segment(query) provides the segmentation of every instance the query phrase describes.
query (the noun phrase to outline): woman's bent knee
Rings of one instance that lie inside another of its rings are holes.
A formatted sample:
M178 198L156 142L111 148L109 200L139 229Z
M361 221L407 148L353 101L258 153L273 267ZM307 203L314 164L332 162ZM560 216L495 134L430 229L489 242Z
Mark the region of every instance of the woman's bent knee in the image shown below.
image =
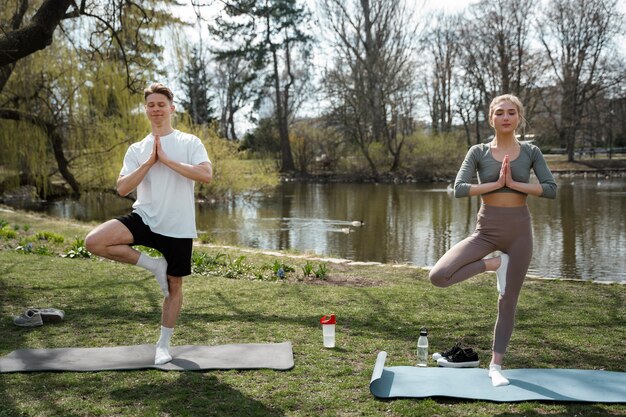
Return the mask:
M432 284L437 287L444 288L450 286L450 284L449 277L434 270L431 270L429 274L429 278Z

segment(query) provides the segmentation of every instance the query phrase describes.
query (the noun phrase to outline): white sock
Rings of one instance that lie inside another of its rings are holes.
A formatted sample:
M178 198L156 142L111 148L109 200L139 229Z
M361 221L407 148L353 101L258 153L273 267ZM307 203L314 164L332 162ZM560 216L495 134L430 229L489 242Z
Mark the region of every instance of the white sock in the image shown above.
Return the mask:
M509 380L502 375L501 369L501 365L491 364L489 367L489 372L488 374L492 381L492 385L495 387L504 386L509 385Z
M154 274L159 285L165 297L169 297L169 289L167 277L167 261L162 257L157 258L153 258L146 254L142 252L138 260L136 265L150 271Z
M509 260L509 256L503 252L500 257L501 259L501 264L496 271L497 279L497 289L500 295L504 295L506 286L506 278Z
M155 365L161 365L173 360L169 352L169 345L171 337L173 332L173 328L168 328L161 325L161 334L156 346L155 361Z

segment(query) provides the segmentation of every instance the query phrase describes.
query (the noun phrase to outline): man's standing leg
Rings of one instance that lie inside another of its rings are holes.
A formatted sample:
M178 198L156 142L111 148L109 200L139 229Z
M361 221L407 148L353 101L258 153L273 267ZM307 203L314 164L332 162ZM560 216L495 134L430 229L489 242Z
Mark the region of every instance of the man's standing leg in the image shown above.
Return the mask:
M183 295L182 288L183 278L168 275L169 289L169 295L163 302L162 318L161 323L161 334L156 346L155 364L159 365L169 362L172 358L169 352L169 344L176 322L181 310L183 301Z

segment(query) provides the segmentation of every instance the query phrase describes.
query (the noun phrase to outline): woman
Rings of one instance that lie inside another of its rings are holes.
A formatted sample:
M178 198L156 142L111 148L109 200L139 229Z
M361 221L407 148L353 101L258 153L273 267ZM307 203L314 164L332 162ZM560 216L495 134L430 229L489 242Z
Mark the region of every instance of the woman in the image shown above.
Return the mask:
M539 148L531 144L517 141L515 131L524 124L524 107L519 99L512 95L502 95L493 99L489 108L489 123L495 131L494 139L488 143L475 145L470 148L456 177L454 188L455 197L481 196L482 204L478 214L476 230L471 236L453 246L436 264L430 272L431 283L439 287L447 287L486 271L496 271L499 295L498 304L498 316L495 326L489 375L494 386L501 386L510 383L501 372L502 361L513 330L516 306L521 288L530 263L532 252L532 237L531 218L526 202L528 195L555 199L557 186ZM530 184L530 172L532 168L539 182ZM502 251L500 257L483 258L494 251ZM478 177L478 184L470 183L476 172Z

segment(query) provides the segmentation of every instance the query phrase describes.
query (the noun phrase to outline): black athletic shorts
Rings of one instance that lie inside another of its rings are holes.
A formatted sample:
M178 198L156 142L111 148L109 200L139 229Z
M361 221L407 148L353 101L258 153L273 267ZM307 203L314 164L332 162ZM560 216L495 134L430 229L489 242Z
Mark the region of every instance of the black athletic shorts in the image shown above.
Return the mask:
M193 238L177 238L165 236L154 232L146 225L138 214L134 212L126 215L116 218L127 227L133 236L134 241L130 246L141 245L155 249L162 253L168 264L167 271L168 275L180 277L190 275L191 273L191 263Z

